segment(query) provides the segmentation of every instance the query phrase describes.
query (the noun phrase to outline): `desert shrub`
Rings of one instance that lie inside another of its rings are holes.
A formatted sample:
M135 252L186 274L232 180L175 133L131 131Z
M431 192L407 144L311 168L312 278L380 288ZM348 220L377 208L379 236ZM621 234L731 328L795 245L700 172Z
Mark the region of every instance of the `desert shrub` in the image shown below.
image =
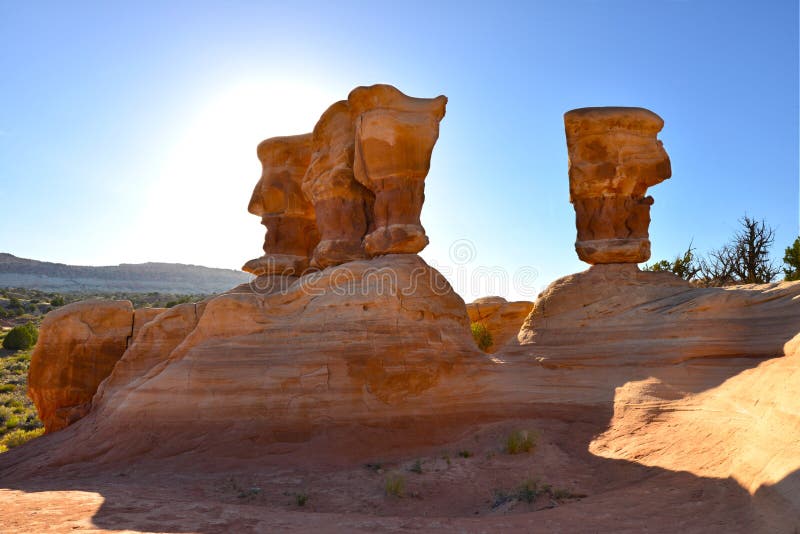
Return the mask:
M38 428L33 430L24 430L20 429L14 430L8 433L0 439L0 450L5 450L19 446L37 437L41 436L44 432L44 428Z
M308 499L308 495L302 492L300 493L295 494L295 501L297 505L297 506L302 507L305 505Z
M469 458L474 455L468 450L462 450L458 452L458 456L462 457L463 458Z
M701 269L699 261L695 254L695 248L690 244L686 251L681 255L675 257L673 261L663 260L656 262L651 265L645 265L642 270L660 272L671 272L677 276L686 280L692 280L696 278Z
M492 336L491 334L484 324L477 322L471 324L471 332L476 343L480 350L485 351L492 346L493 342Z
M586 497L586 494L575 493L569 490L556 488L549 484L541 484L539 480L528 478L514 491L507 491L495 490L492 508L495 508L510 501L516 500L521 502L532 503L542 496L546 496L555 501L561 502L570 499L577 499Z
M64 297L60 295L55 295L50 301L51 306L55 307L59 307L64 305L65 303Z
M538 480L530 479L526 479L520 486L516 494L517 499L531 504L539 495L548 491L550 486L545 484L544 486L540 487L539 486Z
M538 441L538 434L534 431L518 430L511 433L506 440L506 451L510 454L515 454L532 451L535 447Z
M28 323L25 325L15 327L10 330L3 340L3 348L9 350L24 350L34 346L38 338L38 331L35 325Z
M423 474L422 461L418 459L412 465L409 469L409 471L418 474Z
M385 492L387 496L402 497L405 489L405 479L403 476L396 473L389 473L385 480Z

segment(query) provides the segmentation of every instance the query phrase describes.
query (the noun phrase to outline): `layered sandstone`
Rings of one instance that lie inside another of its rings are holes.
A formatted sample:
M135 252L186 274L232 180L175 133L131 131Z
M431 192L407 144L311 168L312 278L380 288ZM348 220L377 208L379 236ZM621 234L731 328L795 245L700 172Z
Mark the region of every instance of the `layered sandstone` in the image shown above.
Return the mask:
M650 258L649 228L652 197L645 195L647 188L669 178L671 174L670 160L656 134L663 128L663 120L656 114L642 108L603 107L575 109L566 113L564 118L569 160L570 198L576 213L577 240L575 246L580 259L591 264L614 263L642 263Z
M782 355L784 344L800 330L800 285L789 282L716 288L697 288L670 273L641 271L634 264L594 265L586 271L564 277L552 283L539 297L519 332L520 350L542 355L550 365L669 364L700 358L774 357Z
M491 334L493 343L485 352L494 353L501 349L508 341L515 340L521 326L533 307L533 303L528 301L509 302L501 297L492 296L480 298L471 303L467 304L467 310L471 323L482 323Z
M262 166L262 175L253 192L248 207L249 212L260 217L267 230L263 247L265 254L246 263L242 269L256 275L300 275L309 267L309 258L320 240L315 219L314 207L302 191L302 181L311 160L311 134L270 138L259 144L257 154Z
M428 173L433 148L439 133L439 124L445 113L446 97L442 96L432 99L412 98L388 84L354 88L346 100L337 102L325 111L315 127L311 138L312 158L302 182L303 191L314 206L320 241L313 253L312 265L321 268L385 254L419 252L427 245L428 239L420 222L420 214L424 198L424 180Z
M348 101L355 118L354 177L375 194L371 232L364 237L365 250L371 256L393 253L415 253L421 251L429 242L420 221L420 215L424 197L424 181L429 171L432 152L439 135L439 124L444 116L447 97L441 96L433 99L411 98L389 85L378 85L370 87L359 87L349 94Z
M590 445L590 450L598 456L616 460L625 460L673 471L686 471L696 476L721 479L732 478L752 495L753 503L761 512L764 532L788 532L800 522L800 456L797 452L800 433L800 398L797 394L800 377L799 335L785 346L785 357L767 360L730 378L718 386L693 394L688 394L655 377L627 383L617 389L614 401L614 413L607 431L596 437Z
M326 428L350 424L379 424L427 413L431 405L463 403L462 385L475 378L484 359L472 341L465 305L443 277L416 255L392 255L368 261L354 262L303 276L286 290L264 295L244 287L197 305L187 303L165 311L143 328L97 393L92 406L91 421L76 431L83 446L69 454L72 460L94 454L117 436L126 435L125 444L116 453L130 458L152 449L154 436L159 436L159 454L205 445L220 446L216 428L223 424L229 430L224 439L243 440L239 446L255 438L264 443L304 440ZM136 427L134 435L125 429Z
M374 194L356 180L353 171L353 161L355 146L355 124L347 101L339 101L330 106L322 115L314 128L312 136L312 157L302 182L302 189L313 204L316 214L316 221L320 236L320 240L313 253L312 265L322 268L368 257L361 242L369 227Z
M134 317L133 307L129 301L84 301L65 306L48 314L42 323L38 342L31 358L28 380L28 394L35 404L40 418L43 422L48 433L62 429L85 415L91 407L91 400L99 385L110 373L124 352L133 331Z
M89 300L70 304L48 314L40 326L39 340L32 355L28 378L28 392L48 433L57 431L73 423L87 414L91 408L93 398L99 386L111 373L118 361L146 325L163 312L164 308L145 308L134 310L130 301Z

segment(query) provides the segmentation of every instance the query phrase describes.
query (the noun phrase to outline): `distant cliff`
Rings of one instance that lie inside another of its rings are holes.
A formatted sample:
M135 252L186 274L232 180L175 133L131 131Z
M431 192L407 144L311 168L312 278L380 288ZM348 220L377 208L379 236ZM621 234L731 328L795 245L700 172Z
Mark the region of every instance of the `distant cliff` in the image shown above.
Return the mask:
M251 277L247 274L239 271L190 265L165 263L123 264L115 266L77 266L20 258L8 253L0 253L0 287L12 287L38 289L44 291L75 292L94 291L161 292L182 294L215 293L221 292L248 281Z

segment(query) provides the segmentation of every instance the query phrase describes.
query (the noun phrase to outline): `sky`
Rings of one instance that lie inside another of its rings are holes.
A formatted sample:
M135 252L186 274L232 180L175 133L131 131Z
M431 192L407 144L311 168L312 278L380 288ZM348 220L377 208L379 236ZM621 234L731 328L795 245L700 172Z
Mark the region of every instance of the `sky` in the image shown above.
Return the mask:
M465 300L490 294L531 300L555 278L587 268L574 253L574 212L569 202L563 112L585 106L643 106L659 114L666 122L659 136L671 158L673 178L648 190L655 199L650 230L654 260L676 256L691 243L701 254L720 246L733 234L742 215L763 218L776 229L775 260L799 233L798 2L786 1L639 0L332 2L206 1L33 2L0 0L0 251L34 259L84 265L167 261L236 269L260 253L265 228L245 209L261 170L254 148L264 138L310 132L322 112L356 86L388 82L411 96L450 98L427 180L422 219L431 243L420 255L448 277Z

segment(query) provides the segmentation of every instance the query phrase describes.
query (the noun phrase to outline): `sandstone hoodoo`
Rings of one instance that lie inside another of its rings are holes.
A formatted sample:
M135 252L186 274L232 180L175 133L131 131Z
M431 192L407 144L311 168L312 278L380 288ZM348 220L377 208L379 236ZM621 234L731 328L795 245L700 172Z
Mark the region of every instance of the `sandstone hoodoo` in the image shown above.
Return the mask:
M256 275L274 275L299 276L308 268L310 256L319 241L313 206L302 192L302 180L309 165L311 154L311 134L266 139L258 145L257 154L263 169L262 175L253 192L248 208L249 212L260 217L267 230L263 247L265 254L246 263L242 269Z
M668 179L671 175L670 161L661 143L656 137L664 122L657 114L642 108L600 107L571 110L564 115L569 161L570 198L576 213L577 240L575 246L580 259L591 264L616 263L642 263L650 258L649 228L652 197L645 195L647 188Z
M264 170L250 203L249 211L262 217L262 222L268 229L264 246L265 256L246 263L243 269L256 275L279 274L301 274L309 265L318 269L385 254L418 253L429 243L419 220L424 197L424 181L429 171L431 155L439 134L439 123L444 116L447 99L443 96L431 99L409 97L388 84L354 88L347 99L334 103L322 115L310 135L268 139L259 145L258 154Z

